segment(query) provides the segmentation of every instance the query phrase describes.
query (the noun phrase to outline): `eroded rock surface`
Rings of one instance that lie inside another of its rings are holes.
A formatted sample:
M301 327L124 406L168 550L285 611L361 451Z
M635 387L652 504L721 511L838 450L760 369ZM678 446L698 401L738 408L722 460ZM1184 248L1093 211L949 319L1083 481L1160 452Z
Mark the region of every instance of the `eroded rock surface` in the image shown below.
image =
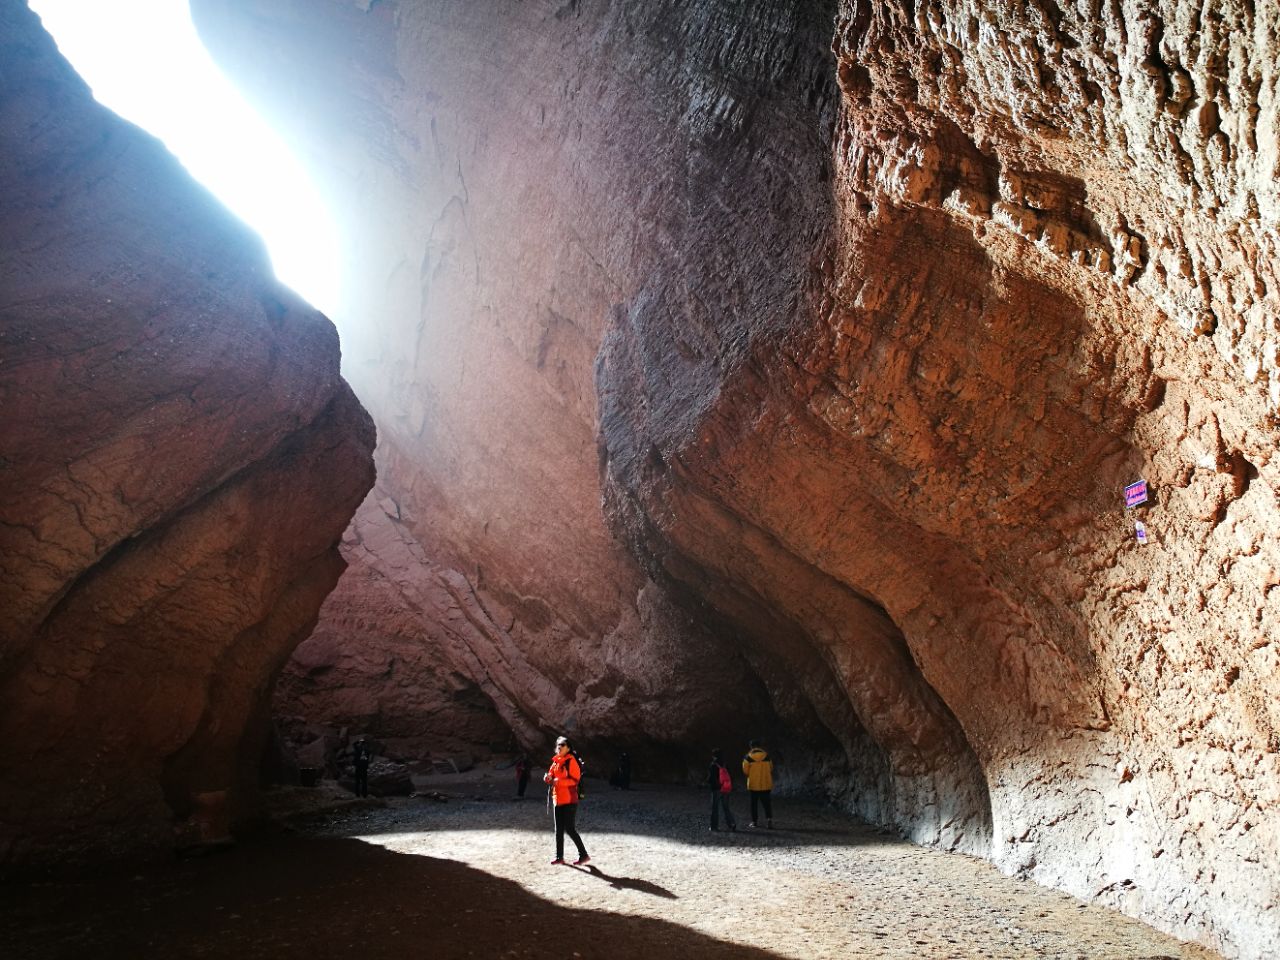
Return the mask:
M571 721L587 734L671 743L707 736L715 710L685 708L688 690L768 694L718 704L721 717L753 718L788 740L794 762L867 817L1126 911L1244 958L1280 953L1280 707L1280 547L1277 543L1277 9L1274 4L736 3L334 3L194 4L207 37L230 68L317 162L350 228L359 299L377 320L355 344L351 375L384 429L383 475L402 546L493 614L441 657L473 681L521 657L494 706L521 735ZM636 597L694 614L656 631ZM1120 489L1140 476L1152 484L1151 503L1126 514ZM405 569L373 547L358 561L372 570ZM428 622L458 622L448 602ZM679 670L654 673L677 649Z
M671 40L666 11L576 9L374 4L367 12L338 3L309 8L195 5L196 24L242 80L263 82L256 95L281 129L293 132L304 155L326 158L317 170L346 229L351 295L370 322L344 336L346 372L379 422L383 507L369 507L354 530L369 550L350 543L351 581L376 582L403 599L394 619L437 644L440 674L462 676L494 697L495 710L528 748L544 749L549 731L566 730L630 752L648 771L682 772L715 742L744 746L752 724L777 729L765 689L729 634L676 602L615 540L601 512L594 362L611 309L649 268L654 249L647 232L672 214L665 193L649 184L644 163L661 170L668 181L717 176L713 166L690 156L680 118L703 75L688 75L678 95L668 88L686 68L674 53L659 77L651 67ZM763 13L745 63L775 39L798 48L795 59L777 68L788 89L812 86L829 40L829 26L782 9L779 25ZM665 228L681 249L715 239L692 212ZM724 53L725 36L706 23L689 39L704 66ZM614 206L623 197L645 203L641 219L619 227ZM379 686L382 717L419 703ZM812 110L804 122L778 121L785 136L813 138ZM511 71L487 67L545 43L547 48ZM804 698L796 694L794 713L822 732ZM617 127L600 123L603 109L628 118ZM790 676L780 664L775 686L791 690ZM264 60L254 51L265 38L275 52ZM714 114L718 101L708 90L701 110ZM566 64L582 67L565 92ZM281 712L303 712L287 693ZM766 92L773 70L751 84ZM335 719L348 705L331 699ZM296 78L281 86L276 69ZM600 42L616 54L602 61Z
M641 588L623 622L602 637L574 635L563 625L529 620L528 608L476 577L433 559L413 533L417 519L379 483L359 509L341 548L350 568L326 602L318 626L284 668L276 688L276 713L313 719L375 737L390 755L419 760L483 753L517 744L542 749L548 727L581 728L595 744L625 746L642 731L656 731L678 744L699 735L734 735L725 717L750 715L750 705L760 709L764 697L743 669L731 674L732 656L714 636L696 626L651 583ZM630 747L651 772L671 773L681 763L642 743ZM720 673L746 688L725 690L716 680ZM580 661L593 654L601 658L597 665ZM549 637L538 633L550 626L558 632Z
M397 505L376 486L350 525L341 549L351 568L325 602L316 630L295 652L276 682L277 712L282 715L324 719L329 725L374 737L387 754L417 759L465 754L480 749L507 749L514 729L527 730L530 722L511 705L511 677L493 677L477 667L473 649L487 632L498 632L465 580L435 565L417 542L405 534ZM516 671L524 666L517 650L508 649Z
M161 144L96 104L23 3L0 6L0 276L5 294L0 305L0 610L0 861L168 845L178 822L180 842L218 839L253 805L272 677L313 624L320 605L344 567L336 548L344 526L372 481L373 425L340 376L337 335L330 323L274 281L259 241L194 182Z
M834 139L841 246L816 292L812 343L782 349L806 373L796 381L818 435L854 454L868 476L868 492L887 491L895 503L865 527L881 540L909 535L912 552L880 548L881 569L841 575L882 600L981 757L993 799L993 857L1003 868L1113 904L1246 957L1280 950L1279 875L1272 865L1280 838L1279 634L1275 357L1277 188L1276 5L1163 3L1128 7L851 4L842 9L834 42L845 109ZM1126 516L1119 491L1139 476L1155 488L1151 503ZM1135 515L1152 534L1145 547L1134 538Z

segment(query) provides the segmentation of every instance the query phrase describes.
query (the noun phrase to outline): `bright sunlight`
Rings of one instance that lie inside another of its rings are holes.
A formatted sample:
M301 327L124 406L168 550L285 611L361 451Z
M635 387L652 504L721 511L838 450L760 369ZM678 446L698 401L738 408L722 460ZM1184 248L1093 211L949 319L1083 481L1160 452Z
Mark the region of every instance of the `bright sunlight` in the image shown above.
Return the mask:
M99 102L161 139L197 179L265 239L277 277L330 317L340 304L341 286L337 231L307 174L277 135L259 118L217 68L197 37L185 0L30 0L30 5Z

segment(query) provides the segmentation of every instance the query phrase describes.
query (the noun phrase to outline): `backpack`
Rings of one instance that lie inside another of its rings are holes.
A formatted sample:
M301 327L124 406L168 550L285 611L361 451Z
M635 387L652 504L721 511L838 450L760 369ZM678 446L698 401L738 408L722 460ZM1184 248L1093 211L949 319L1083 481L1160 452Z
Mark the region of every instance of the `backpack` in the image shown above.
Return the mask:
M719 792L728 794L732 789L732 781L728 770L722 763L718 768L719 786Z
M577 762L579 769L579 780L576 792L580 800L585 794L583 781L585 777L585 763L576 751L571 751L571 755Z

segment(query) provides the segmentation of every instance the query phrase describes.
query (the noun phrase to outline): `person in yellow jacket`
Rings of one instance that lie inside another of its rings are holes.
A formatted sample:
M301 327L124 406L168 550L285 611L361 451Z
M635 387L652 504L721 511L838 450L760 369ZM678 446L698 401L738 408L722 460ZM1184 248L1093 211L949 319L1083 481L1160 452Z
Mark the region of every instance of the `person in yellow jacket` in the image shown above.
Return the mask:
M743 757L742 768L747 778L747 788L749 793L751 817L750 827L759 827L758 812L759 806L763 805L768 829L773 829L772 817L771 794L773 783L771 759L759 740L751 740L749 752Z

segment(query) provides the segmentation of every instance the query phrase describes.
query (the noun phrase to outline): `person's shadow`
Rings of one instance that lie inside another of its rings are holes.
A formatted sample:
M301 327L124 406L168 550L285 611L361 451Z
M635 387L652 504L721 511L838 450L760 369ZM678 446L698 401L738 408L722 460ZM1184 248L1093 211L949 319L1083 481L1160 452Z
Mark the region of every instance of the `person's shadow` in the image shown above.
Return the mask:
M677 895L654 883L636 878L615 877L606 874L595 866L589 865L575 869L583 870L598 878L607 882L615 889L630 889L668 899L678 899Z

